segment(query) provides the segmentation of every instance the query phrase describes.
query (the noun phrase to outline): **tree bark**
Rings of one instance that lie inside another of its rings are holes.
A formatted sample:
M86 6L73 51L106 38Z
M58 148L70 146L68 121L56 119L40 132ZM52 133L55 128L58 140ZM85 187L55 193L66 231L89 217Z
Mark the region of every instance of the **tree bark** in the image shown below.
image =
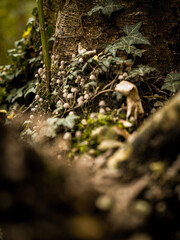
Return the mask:
M166 1L139 0L129 1L123 1L124 9L118 12L113 13L110 19L98 12L94 13L91 17L87 15L88 11L97 4L97 0L90 1L86 0L74 0L72 1L66 1L59 10L58 12L56 24L55 39L53 50L53 54L58 61L70 58L73 53L77 54L77 45L80 41L84 48L91 49L91 48L102 49L104 43L112 43L123 35L123 28L125 24L134 24L140 21L143 23L141 30L145 37L147 37L152 44L149 46L142 46L147 50L143 57L139 62L155 67L163 73L166 73L178 69L180 64L178 56L179 33L178 30L178 0ZM59 3L56 9L60 7Z
M116 27L113 22L110 21L99 13L96 13L95 16L88 16L87 14L89 10L97 4L97 0L90 1L86 0L82 1L75 0L71 1L66 1L66 3L63 7L58 13L56 25L55 40L53 50L53 54L58 61L65 59L70 59L72 55L77 53L77 46L80 41L85 49L101 49L104 43L111 42L115 41L118 37L118 31L116 31Z

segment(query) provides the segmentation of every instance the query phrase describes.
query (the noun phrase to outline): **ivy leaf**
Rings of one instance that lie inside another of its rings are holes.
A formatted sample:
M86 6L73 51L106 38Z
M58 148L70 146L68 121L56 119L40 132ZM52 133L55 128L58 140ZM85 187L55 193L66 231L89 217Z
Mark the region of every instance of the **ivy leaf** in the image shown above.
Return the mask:
M143 52L147 51L143 49L141 50L142 49L138 49L134 47L135 48L133 52L132 53L135 58L135 56L142 57Z
M94 81L92 81L88 83L83 87L90 89L89 88L93 87L97 87L97 83Z
M22 97L23 95L23 91L24 87L23 87L19 89L18 89L15 94L15 97L14 95L11 101L12 103L17 99Z
M168 73L166 77L163 85L161 89L164 90L168 90L175 93L176 92L180 89L180 73Z
M65 126L63 127L73 128L75 124L75 120L76 120L80 117L76 115L71 115L70 117L69 115L65 118L53 118L55 117L49 118L47 119L45 125L46 130L45 133L46 131L46 136L54 138L56 135L57 130L60 125Z
M137 56L141 57L143 52L146 50L143 50L139 49L132 45L133 44L133 40L127 36L128 37L123 37L118 41L112 45L108 45L105 49L105 54L108 53L109 53L114 57L115 57L118 50L125 51L129 54L132 54L134 57Z
M14 88L13 88L8 95L6 99L6 101L11 102L12 99L14 95L15 95L17 90Z
M133 61L129 60L124 60L123 58L119 57L112 57L111 59L113 63L118 64L116 65L121 64L125 63L123 62L127 62L131 63Z
M35 57L28 60L29 64L37 62L41 60L41 56L40 55L37 57Z
M93 8L88 12L89 17L90 16L94 13L100 10L101 10L101 12L109 18L110 18L112 13L120 10L123 8L124 8L121 3L113 0L103 0L105 1L100 1L100 3Z
M25 91L24 92L24 98L26 98L29 93L31 93L35 94L36 92L36 88L35 81L30 81L32 82L28 82L24 87Z
M123 8L124 8L120 2L109 0L105 0L104 3L104 5L102 9L102 13L108 17L109 18L110 18L112 13L120 10Z
M131 71L130 71L129 75L130 79L132 76L132 78L138 75L140 76L144 76L145 74L149 74L157 69L150 67L146 65L138 65L137 68L136 68Z
M48 42L55 41L55 39L54 35L48 39Z
M122 99L122 94L119 92L118 91L114 91L112 95L112 97L115 97L117 102L118 101L121 99Z
M63 104L61 102L57 102L56 107L56 108L53 112L53 114L56 114L63 109Z
M88 66L88 65L87 61L82 68L82 72L84 72Z
M47 37L49 38L53 35L54 31L54 27L50 25L48 27L47 25L45 32L46 30Z
M105 54L110 53L114 58L116 55L117 50L118 50L116 45L115 44L113 45L109 44L105 49L104 52Z
M52 137L52 138L56 137L57 134L56 134L58 126L57 122L58 122L59 119L57 118L48 118L45 123L41 130L41 131L45 133L41 134L43 133L40 134L47 136L48 137Z
M131 44L146 44L150 45L150 44L149 40L144 37L139 31L140 28L142 24L142 22L139 22L139 23L132 25L125 25L124 30L124 32L128 35L126 36L130 39L128 40L131 40Z
M52 93L52 95L57 96L58 95L58 91L57 93L56 88Z
M74 127L75 123L75 119L76 120L80 117L76 115L70 115L69 117L69 114L66 118L62 118L58 120L57 124L59 125L63 125L65 127L71 128L70 129Z
M26 24L25 31L29 26L33 26L35 22L35 18L34 17L30 17L27 22Z
M24 97L25 99L29 93L34 93L35 95L36 91L35 87L33 87L29 89L25 92Z
M78 74L82 72L82 70L77 70L76 69L77 68L73 68L71 69L69 69L67 73L73 71L73 72L68 75L67 78L67 79L72 80L76 77L77 77ZM74 71L73 69L74 69L75 69Z
M34 9L33 7L32 15L36 17L37 15L37 7L35 7Z
M111 59L105 58L103 60L102 58L99 62L99 65L104 66L108 69L109 69L111 63Z
M12 103L16 101L15 100L22 97L23 95L23 89L26 87L21 87L23 88L19 88L18 90L15 88L12 89L8 95L6 99L7 101Z
M140 28L142 24L142 22L139 22L139 23L132 25L125 25L124 30L124 31L127 35L132 36L138 33Z

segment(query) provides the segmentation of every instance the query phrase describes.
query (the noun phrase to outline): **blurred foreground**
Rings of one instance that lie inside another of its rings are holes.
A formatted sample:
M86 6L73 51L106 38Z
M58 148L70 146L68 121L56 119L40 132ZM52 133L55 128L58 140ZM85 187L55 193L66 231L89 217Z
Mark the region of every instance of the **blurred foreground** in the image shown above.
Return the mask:
M96 158L92 158L84 156L78 158L69 166L67 158L68 147L65 140L60 137L56 139L56 141L37 146L37 148L45 154L39 154L38 150L32 146L26 145L18 141L18 137L19 125L6 127L1 123L0 129L0 213L1 239L12 240L34 240L79 239L126 240L176 240L180 239L180 233L179 226L180 218L179 214L180 210L180 180L178 175L180 168L180 157L178 157L166 167L162 175L162 165L157 162L153 171L149 171L149 163L141 162L134 167L132 162L123 162L118 170L114 170L106 168L106 160L112 152L108 151ZM61 159L56 159L53 155L61 146Z

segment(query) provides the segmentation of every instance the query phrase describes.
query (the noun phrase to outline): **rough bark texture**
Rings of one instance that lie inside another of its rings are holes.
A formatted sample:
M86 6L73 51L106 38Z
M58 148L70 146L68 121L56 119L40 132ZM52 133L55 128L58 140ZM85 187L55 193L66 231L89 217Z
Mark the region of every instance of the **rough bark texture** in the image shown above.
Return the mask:
M77 46L80 41L85 49L101 49L104 43L116 41L114 40L118 38L118 32L115 25L105 17L104 17L99 13L97 13L91 17L87 15L88 11L99 2L94 0L93 1L89 1L67 1L62 10L63 11L59 11L56 24L55 38L53 53L59 61L60 60L66 58L71 58L72 54L77 52Z
M92 1L82 0L84 1L74 0L72 1L66 1L62 8L58 13L56 25L56 31L53 53L58 60L70 58L73 53L77 53L77 44L81 41L84 47L88 49L94 48L101 49L104 43L112 43L117 39L123 35L123 30L124 24L133 24L142 21L142 33L148 38L151 43L151 46L143 46L147 51L144 55L142 62L150 65L165 73L178 69L180 63L178 59L179 53L178 45L179 43L178 18L178 0L166 1L154 1L150 0L146 1L142 0L130 1L123 1L125 8L119 12L113 13L110 19L98 12L94 13L91 17L87 16L87 12L98 3L94 0ZM83 30L81 25L82 20Z
M62 0L54 0L52 1L44 0L44 12L46 20L46 23L49 25L55 26L56 22L57 16L58 11L62 8ZM49 3L50 1L50 5Z
M109 166L113 167L117 166L121 162L129 160L135 162L144 161L148 162L149 161L153 161L164 160L170 162L174 161L174 160L180 152L179 148L180 136L180 127L179 123L180 115L180 93L170 101L168 105L164 107L155 114L143 124L131 138L128 144L124 148L117 151L109 160Z

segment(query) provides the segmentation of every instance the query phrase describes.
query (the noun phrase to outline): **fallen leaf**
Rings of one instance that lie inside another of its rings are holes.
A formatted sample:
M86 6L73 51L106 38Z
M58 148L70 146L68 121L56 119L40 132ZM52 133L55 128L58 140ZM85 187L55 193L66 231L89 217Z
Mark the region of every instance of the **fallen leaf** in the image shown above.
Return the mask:
M14 111L13 113L12 111L7 117L8 120L11 120L15 115Z
M0 112L1 113L7 114L7 111L3 109L1 109Z

